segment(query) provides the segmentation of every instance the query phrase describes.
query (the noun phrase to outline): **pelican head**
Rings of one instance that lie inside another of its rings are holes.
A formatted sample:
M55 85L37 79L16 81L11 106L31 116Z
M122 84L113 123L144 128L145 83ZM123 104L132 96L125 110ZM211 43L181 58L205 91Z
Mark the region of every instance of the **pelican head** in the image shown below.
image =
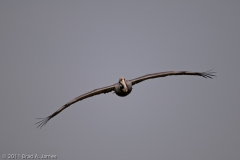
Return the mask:
M123 78L122 76L119 80L120 88L121 88L123 92L128 92L128 90L124 76Z

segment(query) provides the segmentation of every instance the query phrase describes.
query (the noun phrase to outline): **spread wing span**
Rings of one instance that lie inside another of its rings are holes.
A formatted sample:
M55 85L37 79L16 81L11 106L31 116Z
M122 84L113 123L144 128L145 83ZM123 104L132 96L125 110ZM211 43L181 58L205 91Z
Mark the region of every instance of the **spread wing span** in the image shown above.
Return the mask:
M86 93L75 98L66 104L64 105L55 112L49 116L44 118L36 118L41 120L35 124L38 124L37 128L41 128L42 127L52 118L71 105L77 102L90 97L103 93L105 94L106 93L113 91L116 84L109 86L93 90L93 91ZM212 70L210 70L206 72L198 72L180 71L171 71L156 73L150 74L143 76L130 80L132 86L143 81L150 79L156 78L169 76L176 75L189 75L200 76L206 78L212 78L213 77L215 72L212 72Z
M42 127L52 118L68 107L73 104L84 99L94 96L99 94L104 93L104 94L110 92L114 90L114 85L110 85L112 86L109 86L97 89L94 90L79 96L75 98L66 104L64 105L55 112L49 116L44 118L36 118L41 120L40 121L34 124L38 124L37 128L41 128Z

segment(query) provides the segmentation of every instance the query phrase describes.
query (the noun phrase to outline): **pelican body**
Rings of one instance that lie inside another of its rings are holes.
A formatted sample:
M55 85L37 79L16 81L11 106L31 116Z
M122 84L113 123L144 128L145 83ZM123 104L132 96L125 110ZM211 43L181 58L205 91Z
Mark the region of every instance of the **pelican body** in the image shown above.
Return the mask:
M132 85L131 81L126 80L128 81L126 81L124 77L122 77L118 80L120 81L114 85L114 90L117 95L121 97L124 97L131 93L132 89Z
M100 94L105 93L103 94L113 91L116 93L117 96L124 97L131 93L132 89L132 86L143 81L150 79L168 76L177 75L191 75L200 76L206 78L212 78L213 77L215 72L211 72L211 69L210 71L204 72L199 72L179 71L174 71L162 72L150 74L143 76L130 80L125 80L124 76L123 78L122 76L117 83L110 86L105 87L97 89L94 90L79 96L75 98L69 102L64 105L55 112L49 116L44 118L36 118L41 120L35 124L39 124L38 125L37 127L41 128L43 126L52 118L54 117L62 111L67 108L71 105L77 102L90 97Z

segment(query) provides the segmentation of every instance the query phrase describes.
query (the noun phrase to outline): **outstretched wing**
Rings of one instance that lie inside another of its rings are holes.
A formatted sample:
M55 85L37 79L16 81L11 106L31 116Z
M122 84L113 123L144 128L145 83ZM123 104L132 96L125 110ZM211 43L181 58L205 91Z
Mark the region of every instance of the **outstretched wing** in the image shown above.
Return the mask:
M134 85L141 82L145 80L156 78L168 76L177 75L190 75L201 76L205 78L211 78L211 80L214 75L215 77L214 73L216 72L210 72L213 70L210 70L206 72L197 72L181 71L171 71L156 73L150 74L143 76L130 80L132 84L133 85Z
M40 128L44 126L49 120L55 116L68 107L73 104L84 99L94 96L99 94L104 93L104 94L110 92L114 90L114 86L116 85L113 85L109 86L93 90L93 91L86 93L75 98L66 104L64 105L55 112L49 116L44 118L36 118L38 119L42 119L38 122L34 124L38 124L37 129L38 127Z

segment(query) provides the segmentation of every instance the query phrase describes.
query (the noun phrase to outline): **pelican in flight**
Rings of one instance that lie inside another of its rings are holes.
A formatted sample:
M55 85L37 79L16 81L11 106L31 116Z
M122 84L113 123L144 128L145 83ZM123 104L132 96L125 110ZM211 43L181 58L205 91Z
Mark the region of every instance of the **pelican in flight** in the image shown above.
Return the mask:
M120 77L118 82L115 84L105 87L93 90L89 92L79 96L75 98L69 102L64 105L55 112L49 116L44 118L36 118L41 120L35 124L38 124L37 129L38 127L40 128L46 124L50 119L54 117L65 109L69 107L71 105L77 102L90 97L100 94L104 93L105 94L110 92L113 91L119 96L122 97L124 97L131 93L132 89L132 86L143 81L150 79L156 78L169 76L176 75L189 75L200 76L206 78L212 78L213 77L215 72L211 72L211 70L210 70L206 72L199 72L179 71L170 71L157 73L149 74L130 80L125 80L125 78L124 77Z

